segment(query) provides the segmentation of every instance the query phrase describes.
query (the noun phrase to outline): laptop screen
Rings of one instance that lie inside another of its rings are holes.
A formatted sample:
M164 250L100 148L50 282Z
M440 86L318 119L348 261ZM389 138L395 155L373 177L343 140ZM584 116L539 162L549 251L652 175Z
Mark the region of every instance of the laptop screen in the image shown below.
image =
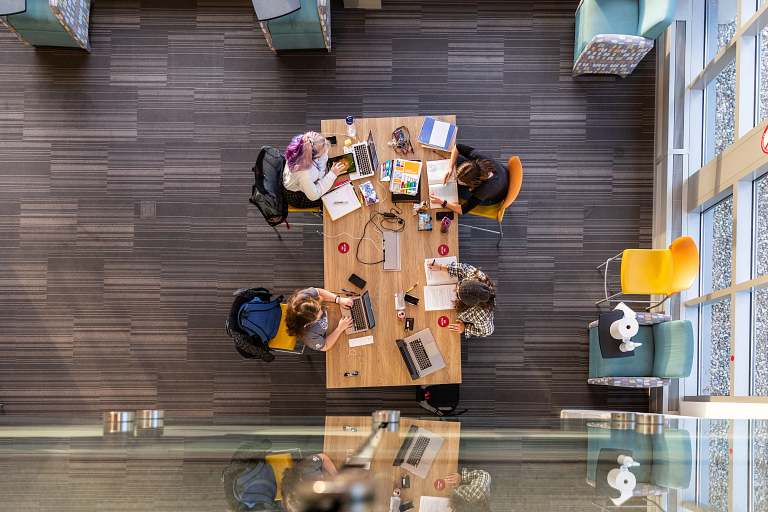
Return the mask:
M369 322L369 328L373 328L375 325L375 321L372 309L371 301L370 300L369 293L366 291L363 296L363 299L367 313Z
M367 141L369 147L373 169L377 172L379 171L379 163L377 154L373 134L371 129L369 135Z

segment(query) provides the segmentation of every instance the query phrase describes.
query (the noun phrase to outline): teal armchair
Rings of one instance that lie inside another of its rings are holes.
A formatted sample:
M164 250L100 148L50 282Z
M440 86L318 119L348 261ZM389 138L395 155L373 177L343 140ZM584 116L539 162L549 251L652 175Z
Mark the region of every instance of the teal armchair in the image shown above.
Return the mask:
M261 21L260 25L271 51L307 49L326 49L329 53L331 49L330 22L330 9L328 5L328 0L301 0L301 8L287 15L266 21Z
M690 486L692 471L692 444L689 432L681 429L664 429L662 433L645 434L630 430L588 427L588 441L587 482L594 486L599 456L601 448L630 451L633 460L640 462L639 466L628 468L636 477L635 495L660 494L669 489L685 489Z
M581 0L575 15L575 39L573 76L587 73L616 74L626 78L653 46L653 42L672 22L676 6L676 0Z
M67 47L80 48L90 51L89 30L89 19L91 0L26 0L27 12L0 17L0 22L15 34L25 44L36 47L41 46Z
M634 350L634 356L622 358L604 359L600 349L597 320L589 325L589 376L588 383L624 387L658 387L668 385L671 378L684 378L690 376L693 362L693 333L691 321L685 320L671 321L668 316L650 313L637 313L637 320L640 325L638 333L631 340L642 345Z

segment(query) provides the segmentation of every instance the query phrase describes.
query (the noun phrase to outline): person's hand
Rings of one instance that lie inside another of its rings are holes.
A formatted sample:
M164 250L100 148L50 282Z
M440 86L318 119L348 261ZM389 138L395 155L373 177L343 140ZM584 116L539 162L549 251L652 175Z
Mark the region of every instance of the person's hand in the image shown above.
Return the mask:
M450 324L448 327L449 330L453 332L459 333L463 333L465 330L465 325L463 321L458 319L457 320L455 324Z
M347 309L351 309L353 304L353 300L350 298L342 298L340 297L338 301L339 306L342 308Z
M428 268L431 269L435 269L440 270L443 264L435 263L433 259L433 261L428 263Z
M332 165L331 170L337 177L345 170L345 166L341 161L337 161Z
M441 204L442 206L443 199L432 193L430 193L429 196L430 196L430 200L434 203Z
M352 326L353 325L353 321L352 317L350 317L342 316L339 322L337 329L341 330L345 330Z
M461 482L461 475L457 473L450 473L445 479L445 481L455 488L459 486Z
M449 169L448 173L447 171L443 179L443 183L444 185L446 184L448 179L451 175L452 173L452 169Z

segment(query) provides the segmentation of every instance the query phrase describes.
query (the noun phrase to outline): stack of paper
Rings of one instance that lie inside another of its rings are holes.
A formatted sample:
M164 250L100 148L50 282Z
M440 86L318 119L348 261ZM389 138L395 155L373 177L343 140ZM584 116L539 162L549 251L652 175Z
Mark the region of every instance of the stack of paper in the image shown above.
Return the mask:
M452 173L450 166L450 159L445 160L430 161L426 164L429 189L429 193L434 195L449 202L458 204L459 202L456 178L454 174L450 176L445 184L442 183L447 174ZM430 208L441 208L441 203L430 201Z
M424 297L425 311L432 311L453 309L453 302L456 297L456 286L459 278L450 276L447 271L428 268L428 264L434 261L436 264L446 264L458 262L455 256L453 257L433 258L425 260L426 285L424 287Z
M417 140L423 146L446 151L450 150L455 145L455 141L457 129L456 125L449 123L427 116L424 121L421 131Z
M392 172L390 184L390 191L394 194L399 194L416 195L418 190L420 174L422 163L417 161L413 161L398 159L394 159L392 167Z

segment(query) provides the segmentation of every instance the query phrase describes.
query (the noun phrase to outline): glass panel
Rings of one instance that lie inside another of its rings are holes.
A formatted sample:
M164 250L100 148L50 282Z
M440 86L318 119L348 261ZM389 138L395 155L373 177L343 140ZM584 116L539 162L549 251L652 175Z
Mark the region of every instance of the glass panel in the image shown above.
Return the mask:
M675 24L675 58L674 81L674 107L673 148L678 149L684 149L685 107L685 99L686 87L685 78L686 62L685 58L686 54L686 25L685 21L677 21Z
M764 420L751 420L752 428L751 441L752 455L751 460L754 461L752 465L752 506L750 510L757 512L763 512L768 511L768 462L768 421Z
M733 196L729 197L702 213L702 226L701 283L701 293L705 294L731 286L732 257L733 215Z
M700 391L701 395L722 396L730 396L730 343L731 305L730 298L711 304L707 304L701 307L701 321L702 331L700 343L700 356L701 368Z
M762 276L768 274L768 174L754 181L755 193L755 238L754 242L755 268L755 277Z
M733 37L736 32L737 0L709 0L707 7L707 32L706 36L707 44L707 49L706 62L711 61L726 45Z
M754 301L754 313L752 316L754 323L753 356L752 359L753 370L752 381L752 395L768 396L768 289L762 289L755 292Z
M735 58L731 63L727 65L715 80L715 99L714 106L715 110L714 129L714 155L716 156L733 143L735 131Z
M761 31L757 41L758 46L757 50L758 54L758 110L757 123L763 121L768 115L768 26Z
M729 510L728 501L729 473L729 420L709 420L709 462L708 466L709 472L709 493L707 504L717 510L725 511Z

